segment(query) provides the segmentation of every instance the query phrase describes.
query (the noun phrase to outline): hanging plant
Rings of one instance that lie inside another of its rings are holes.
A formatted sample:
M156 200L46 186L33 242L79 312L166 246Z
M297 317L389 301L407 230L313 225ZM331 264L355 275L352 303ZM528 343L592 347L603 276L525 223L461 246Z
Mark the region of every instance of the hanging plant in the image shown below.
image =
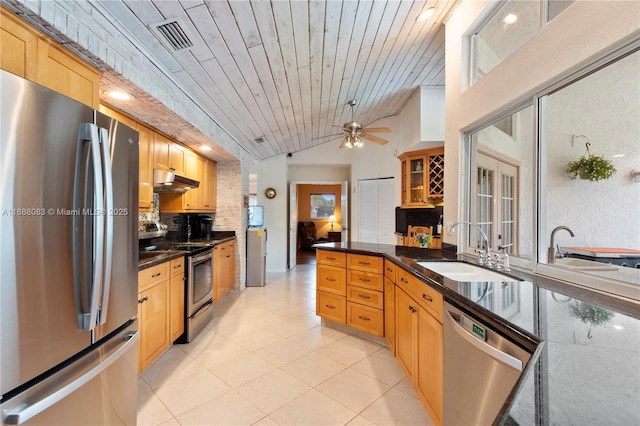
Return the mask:
M616 170L612 163L607 159L601 156L591 154L589 151L590 142L586 142L586 147L587 153L575 161L570 161L567 166L567 172L572 180L578 177L585 180L594 181L605 180L611 178L616 172Z
M604 326L616 315L613 312L585 302L577 301L569 306L569 311L570 315L577 318L589 326L587 334L588 339L592 339L592 334L591 332L593 327Z

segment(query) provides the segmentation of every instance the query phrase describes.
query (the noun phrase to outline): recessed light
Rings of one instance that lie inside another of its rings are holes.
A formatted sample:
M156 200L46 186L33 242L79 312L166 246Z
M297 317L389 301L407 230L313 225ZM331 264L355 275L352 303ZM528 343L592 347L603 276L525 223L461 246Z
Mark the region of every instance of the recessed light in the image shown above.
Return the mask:
M106 91L105 94L110 97L114 99L121 100L130 100L131 96L127 93L123 91Z
M613 329L614 328L618 330L623 330L624 328L623 326L617 325L613 325Z
M430 7L424 11L417 17L416 22L420 23L424 22L430 18L435 12L436 11L435 7Z
M621 154L616 154L612 155L612 158L621 158L626 156L626 154L620 153Z
M503 18L503 22L506 24L513 24L518 21L518 17L517 15L513 13L509 13Z
M202 151L210 151L213 149L210 146L206 145L202 145L198 148Z

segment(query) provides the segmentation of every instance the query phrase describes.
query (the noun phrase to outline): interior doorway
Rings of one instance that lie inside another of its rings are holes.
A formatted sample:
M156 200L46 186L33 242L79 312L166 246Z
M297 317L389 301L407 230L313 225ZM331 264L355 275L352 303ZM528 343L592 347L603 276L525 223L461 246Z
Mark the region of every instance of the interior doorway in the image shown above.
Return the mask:
M315 251L310 248L314 241L348 241L349 221L349 190L347 181L299 181L290 183L289 192L289 225L288 266L291 270L299 263L315 263ZM299 232L299 226L305 227Z

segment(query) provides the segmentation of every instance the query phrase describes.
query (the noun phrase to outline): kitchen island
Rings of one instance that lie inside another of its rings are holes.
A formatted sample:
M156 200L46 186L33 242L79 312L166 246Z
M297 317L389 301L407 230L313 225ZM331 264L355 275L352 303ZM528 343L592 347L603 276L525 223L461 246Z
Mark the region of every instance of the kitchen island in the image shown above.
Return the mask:
M508 274L521 280L513 283L466 283L451 280L417 265L414 260L435 261L469 259L448 251L352 242L317 244L319 249L383 257L443 294L444 300L460 305L524 347L535 348L533 357L503 406L495 424L640 424L640 407L638 403L640 392L640 308L636 302L591 291L515 269Z

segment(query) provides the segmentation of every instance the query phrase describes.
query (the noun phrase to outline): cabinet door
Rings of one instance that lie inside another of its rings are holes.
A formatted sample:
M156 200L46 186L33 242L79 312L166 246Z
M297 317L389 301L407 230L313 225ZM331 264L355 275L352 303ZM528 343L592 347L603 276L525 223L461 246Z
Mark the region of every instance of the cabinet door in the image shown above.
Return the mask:
M414 378L417 337L417 305L405 292L398 288L395 289L396 307L396 356L401 365L411 382L414 383Z
M138 294L139 296L140 346L140 366L141 370L145 368L170 345L169 336L169 280L166 280Z
M97 70L57 45L54 41L48 42L39 38L38 43L38 76L36 82L55 91L96 109L99 109L99 82L100 74Z
M170 147L172 143L171 141L160 133L154 132L153 135L153 168L160 170L170 170L170 156L169 158Z
M153 196L153 172L152 159L153 153L152 149L153 141L153 131L147 127L137 123L136 128L139 133L139 210L148 211L152 210Z
M201 180L198 169L198 159L202 159L197 154L189 150L185 149L184 152L184 168L185 176L192 179Z
M185 167L186 159L186 149L183 147L175 143L171 143L169 147L169 153L170 157L169 162L170 166L170 170L174 171L177 174L184 176L186 173Z
M216 184L217 186L216 178L217 166L215 162L209 161L207 160L205 163L205 169L203 179L204 183L203 194L203 206L205 210L210 211L216 211Z
M385 278L384 297L384 318L385 338L393 355L395 356L395 337L396 339L395 330L395 285L393 281L388 278Z
M37 79L38 43L38 37L37 33L27 28L16 15L0 7L1 26L0 31L0 68L24 78L33 81Z
M409 195L408 206L424 206L427 202L427 173L426 156L422 155L417 156L410 156L408 159L408 177Z
M417 356L415 384L416 389L422 400L426 403L429 413L437 425L442 423L443 387L443 350L442 325L427 311L424 308L418 307L418 333Z
M231 290L235 287L235 241L227 242L227 250L225 254L225 260L224 262L225 266L226 286L227 292Z
M170 282L170 322L169 326L170 338L170 342L174 342L179 337L183 334L184 330L185 301L184 298L185 294L184 275L176 275L171 277Z

